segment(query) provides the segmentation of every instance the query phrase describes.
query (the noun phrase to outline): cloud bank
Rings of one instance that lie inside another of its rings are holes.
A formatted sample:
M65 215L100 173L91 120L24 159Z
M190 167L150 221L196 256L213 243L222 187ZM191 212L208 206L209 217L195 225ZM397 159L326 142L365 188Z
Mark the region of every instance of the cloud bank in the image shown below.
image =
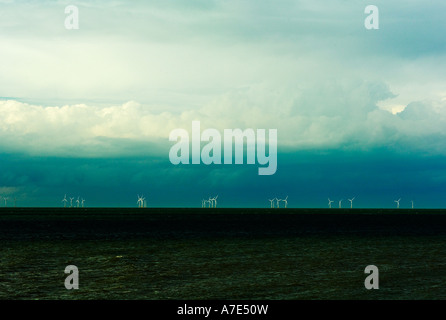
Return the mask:
M443 154L446 150L442 142L446 133L446 101L421 101L409 103L402 112L394 114L378 107L379 102L395 96L384 83L346 80L286 88L260 85L237 89L219 96L200 108L180 111L159 111L155 108L132 101L120 105L100 106L82 104L59 106L40 106L12 100L0 100L0 149L6 152L18 152L36 155L50 155L84 157L155 155L166 153L171 144L168 140L170 131L176 128L183 128L190 131L192 120L200 120L202 129L213 128L221 130L228 128L249 128L278 129L278 150L327 149L343 148L364 150L379 147L413 148Z

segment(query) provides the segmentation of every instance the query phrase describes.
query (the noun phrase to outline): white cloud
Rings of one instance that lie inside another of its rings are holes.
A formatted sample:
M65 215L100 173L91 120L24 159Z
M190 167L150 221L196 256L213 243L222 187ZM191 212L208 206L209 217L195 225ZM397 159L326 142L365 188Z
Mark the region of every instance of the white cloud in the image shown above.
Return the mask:
M444 6L441 1L432 2L429 7L421 3L408 6L380 1L374 3L382 8L382 28L378 33L368 32L363 26L364 4L348 4L344 1L321 3L313 1L245 1L150 1L103 1L79 2L81 25L80 30L72 32L63 29L64 7L69 1L48 1L30 2L24 1L11 4L0 4L0 12L4 12L4 19L0 19L2 49L0 55L0 96L17 97L22 101L37 101L45 105L59 105L69 103L112 102L116 104L132 100L151 105L162 104L181 111L203 106L206 102L231 89L259 84L269 80L280 81L287 87L290 80L304 84L341 76L382 81L388 83L397 96L386 105L406 105L412 101L435 98L446 84L443 76L446 72L444 41L436 39L446 31L438 13ZM420 40L431 39L420 52L414 44ZM409 26L411 30L401 36Z
M434 101L412 102L401 112L396 114L380 109L376 104L393 95L383 83L347 81L327 82L298 89L294 86L287 88L264 84L233 90L219 96L200 108L171 112L163 112L155 108L132 101L115 106L67 105L59 107L34 105L11 100L0 101L0 150L8 152L21 152L44 155L93 156L149 154L164 154L171 144L168 140L169 132L176 128L183 128L189 131L193 120L200 120L202 129L215 128L221 131L226 128L265 128L278 129L279 147L287 147L294 150L305 148L371 148L401 141L407 144L412 138L419 139L427 136L438 135L438 143L434 147L442 152L446 151L441 145L441 137L446 134L446 101ZM149 150L149 144L158 146Z
M0 37L0 96L11 97L0 102L0 151L23 151L36 154L91 155L129 154L139 152L148 141L164 147L163 143L171 130L178 127L189 128L192 120L202 120L202 127L229 128L279 128L279 145L297 148L382 145L408 136L443 135L446 71L442 16L443 1L435 1L429 6L414 3L410 5L376 1L383 15L379 32L368 31L363 27L364 3L348 4L341 0L328 3L283 0L278 5L276 1L151 1L77 2L80 9L80 30L71 33L63 28L65 1L14 2L0 1L0 27L3 31Z

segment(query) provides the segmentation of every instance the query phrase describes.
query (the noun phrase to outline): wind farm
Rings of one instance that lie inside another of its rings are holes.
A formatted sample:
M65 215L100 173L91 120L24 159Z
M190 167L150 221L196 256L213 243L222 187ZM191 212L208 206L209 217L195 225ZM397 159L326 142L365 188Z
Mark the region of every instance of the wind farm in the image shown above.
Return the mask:
M424 207L420 201L415 209L415 198L408 195L392 199L388 196L378 200L382 205L370 205L375 199L362 194L359 198L357 194L350 198L348 194L340 194L336 192L329 192L330 196L325 201L320 198L316 198L315 204L308 205L308 200L297 192L285 192L265 192L263 205L258 197L248 197L241 194L238 199L221 191L203 195L199 206L185 199L172 194L165 200L161 200L159 192L151 197L150 206L147 205L147 194L137 193L134 202L129 199L118 205L109 204L97 198L88 200L82 196L83 191L76 194L64 193L55 201L54 205L42 206L47 208L60 207L67 209L91 209L98 208L107 209L132 208L147 209L142 212L149 214L156 208L160 209L191 208L212 209L216 212L228 212L228 210L250 210L256 210L260 212L273 209L285 209L288 214L310 213L324 212L328 209L341 213L364 212L368 213L379 212L392 212L396 208L400 214L411 208L412 215L426 210L437 209L441 210L443 208L436 208ZM0 194L0 208L35 207L26 203L26 195L18 195L11 194ZM341 205L347 198L348 206ZM21 199L17 207L17 199ZM290 196L293 201L289 202Z
M84 208L86 200L85 199L78 196L75 202L75 204L73 207L73 199L74 201L75 197L69 197L70 200L69 201L70 203L69 208ZM64 196L62 200L60 201L63 203L63 207L66 208L68 203L67 194L64 194Z
M392 201L394 206L389 205L377 206L368 206L364 201L364 196L360 197L358 204L357 202L357 195L351 198L347 198L349 205L345 207L341 206L346 196L331 198L333 197L326 198L328 202L325 207L321 201L319 206L306 206L298 194L293 193L292 197L294 200L290 208L288 201L290 195L282 196L266 197L266 206L262 205L258 202L249 201L245 204L242 202L235 206L233 200L225 195L221 206L220 204L220 194L208 195L202 199L199 206L195 206L180 200L174 200L175 206L170 202L159 201L155 196L151 202L151 206L147 207L147 199L145 195L141 194L136 194L136 207L149 209L158 208L195 208L227 210L232 209L236 210L241 208L262 210L263 209L287 209L287 212L293 212L297 213L305 211L324 210L324 208L335 210L339 212L350 212L350 210L357 212L365 211L369 212L386 210L399 209L403 210L410 209L415 209L415 202L413 199L409 201L405 201L401 198ZM84 197L78 196L70 196L66 193L60 198L59 203L56 207L71 208L87 208L87 201ZM17 207L17 196L12 196L0 195L0 201L4 207L9 207L13 208ZM90 204L88 208L132 208L132 205L121 205L117 206L102 204L98 204L96 199L96 203ZM412 213L418 212L418 210L431 209L435 208L424 207L419 205ZM26 204L24 207L35 207ZM44 206L49 208L50 206Z
M209 199L202 199L202 208L216 208L217 206L217 201L218 195L217 195L212 198L212 197L207 198ZM205 205L207 204L208 206Z
M324 210L324 208L345 212L349 212L347 209L357 212L364 211L400 209L404 210L409 209L415 209L415 200L405 201L401 198L392 201L395 205L371 206L363 203L364 196L360 197L360 202L356 203L358 197L347 198L349 205L345 207L341 206L345 196L332 199L332 197L327 198L326 207L321 201L319 206L308 206L302 201L303 197L299 199L298 194L293 194L293 201L290 208L289 201L289 195L283 196L267 197L265 200L267 205L262 205L258 202L250 201L245 204L241 202L234 206L233 199L229 198L225 195L223 201L220 205L220 194L215 194L202 198L199 206L195 206L180 200L174 200L174 205L170 202L159 201L155 196L151 202L151 206L147 207L147 199L145 195L141 194L136 194L136 207L149 209L154 208L186 208L221 209L255 209L262 210L262 208L273 209L286 209L290 212L295 212L313 210ZM59 205L54 205L57 207L62 207L67 209L82 208L87 208L87 200L83 197L79 196L70 196L67 192L58 200ZM17 196L12 196L0 195L0 201L3 205L0 207L9 207L13 208L17 207ZM90 208L129 208L134 207L131 205L121 205L117 206L101 204L96 200L88 206ZM418 205L417 210L432 209L436 209ZM20 207L36 207L27 205ZM48 208L54 206L43 206ZM24 198L22 195L22 204Z
M288 194L284 199L280 199L276 197L272 199L268 199L268 200L270 203L270 208L281 208L280 206L280 202L282 202L284 203L284 207L282 208L287 208L288 206Z

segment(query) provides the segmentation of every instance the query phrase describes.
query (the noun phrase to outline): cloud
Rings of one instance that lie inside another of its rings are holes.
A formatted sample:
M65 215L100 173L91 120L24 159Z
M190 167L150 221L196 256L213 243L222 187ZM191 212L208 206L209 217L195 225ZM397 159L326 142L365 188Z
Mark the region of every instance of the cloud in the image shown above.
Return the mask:
M215 98L200 108L184 110L180 112L168 112L132 101L120 105L96 106L82 104L57 107L35 105L12 100L0 100L0 149L6 152L22 152L37 155L86 156L100 157L107 155L112 156L159 155L166 154L171 144L168 140L169 132L176 128L183 128L189 131L193 120L200 120L202 129L215 128L221 131L228 128L251 128L278 129L278 147L293 150L324 148L353 148L365 149L400 143L416 148L424 147L422 139L427 138L432 142L428 147L437 152L446 152L441 142L446 130L446 101L411 102L402 112L395 115L378 107L378 102L394 97L388 86L381 82L339 79L306 86L292 85L285 87L271 83L232 90Z
M0 151L46 155L89 156L151 154L164 154L169 145L165 141L173 128L189 128L192 120L201 120L203 128L278 128L280 146L293 150L305 148L366 148L399 143L423 146L422 139L429 138L429 147L438 152L445 149L439 144L444 134L445 75L444 25L441 14L445 5L442 1L433 1L430 6L414 3L409 6L381 1L375 3L381 11L381 28L375 32L364 29L364 3L347 4L342 0L325 3L306 0L261 1L215 1L110 1L79 2L81 25L77 33L63 28L65 1L14 2L2 1L0 11L5 13L0 21L2 49L0 53L0 95L13 98L0 100Z
M68 1L20 1L13 4L1 3L0 13L5 12L0 22L2 49L0 53L0 96L17 97L24 101L46 105L61 105L69 103L118 104L132 100L151 105L157 104L178 110L198 108L227 91L272 80L281 81L283 86L287 86L289 81L316 82L339 76L386 82L397 96L387 105L406 105L413 101L438 98L439 90L445 87L445 46L442 35L446 32L442 17L446 5L441 1L432 1L429 6L413 3L409 6L381 1L374 3L380 7L382 28L375 32L364 29L364 4L359 2L352 5L340 0L327 3L312 1L285 1L274 1L131 1L106 1L76 2L80 9L81 28L73 33L63 28L64 8Z

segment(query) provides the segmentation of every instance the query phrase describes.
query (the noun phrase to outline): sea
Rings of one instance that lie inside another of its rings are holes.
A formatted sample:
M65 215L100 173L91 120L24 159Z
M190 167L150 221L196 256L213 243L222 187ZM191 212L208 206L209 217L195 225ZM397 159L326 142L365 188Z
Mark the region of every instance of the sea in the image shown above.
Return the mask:
M173 208L0 208L0 300L222 300L446 300L446 210L396 209L313 209ZM65 287L66 266L77 266L80 288L69 290ZM377 289L366 289L365 282L369 274L364 271L370 265L376 266L379 281Z

